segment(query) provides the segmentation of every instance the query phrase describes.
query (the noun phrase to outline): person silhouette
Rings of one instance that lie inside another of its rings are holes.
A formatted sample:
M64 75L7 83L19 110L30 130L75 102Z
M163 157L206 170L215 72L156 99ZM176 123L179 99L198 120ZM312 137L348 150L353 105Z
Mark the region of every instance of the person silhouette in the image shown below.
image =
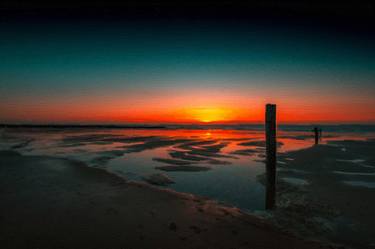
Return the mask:
M315 136L315 144L318 144L319 142L319 131L318 127L314 127L313 131Z

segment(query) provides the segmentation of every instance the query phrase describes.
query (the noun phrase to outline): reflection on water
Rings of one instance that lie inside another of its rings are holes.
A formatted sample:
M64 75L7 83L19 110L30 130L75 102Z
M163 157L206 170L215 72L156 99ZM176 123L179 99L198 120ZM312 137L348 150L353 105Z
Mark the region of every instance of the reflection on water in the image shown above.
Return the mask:
M263 209L264 203L264 187L257 180L257 175L264 173L264 155L265 147L263 131L239 130L175 129L115 129L111 130L99 129L8 129L1 132L0 149L13 149L25 154L31 154L50 155L81 160L85 162L88 166L102 168L131 180L143 181L153 175L164 176L171 180L168 187L178 191L187 192L204 196L249 210L256 210ZM278 151L282 152L309 147L313 145L313 136L309 133L304 132L280 131L278 135ZM342 134L327 133L325 141L341 138L354 138L349 134Z

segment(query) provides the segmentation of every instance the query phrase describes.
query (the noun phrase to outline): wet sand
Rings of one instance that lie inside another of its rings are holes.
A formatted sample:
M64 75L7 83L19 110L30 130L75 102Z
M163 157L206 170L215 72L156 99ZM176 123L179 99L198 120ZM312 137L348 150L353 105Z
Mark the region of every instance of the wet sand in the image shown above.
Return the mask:
M327 239L359 248L375 248L375 188L370 185L375 183L375 144L375 140L361 141L347 141L332 141L325 145L319 145L309 148L279 155L278 174L278 209L270 219L279 226L304 236Z
M47 156L24 156L14 151L1 151L0 156L0 223L0 245L2 249L13 248L112 248L220 248L326 248L317 242L309 242L279 231L260 218L245 214L235 208L220 206L216 202L186 194L163 190L144 184L130 182L100 169L87 167L83 162Z

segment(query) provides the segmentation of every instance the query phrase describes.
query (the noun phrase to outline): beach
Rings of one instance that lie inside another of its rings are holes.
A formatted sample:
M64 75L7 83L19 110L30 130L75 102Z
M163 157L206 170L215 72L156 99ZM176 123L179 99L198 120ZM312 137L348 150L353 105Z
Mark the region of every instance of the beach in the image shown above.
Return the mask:
M0 239L2 248L373 248L373 234L372 229L374 213L374 159L372 152L375 144L371 134L327 133L320 145L314 145L312 135L306 132L280 132L278 140L277 205L274 211L264 211L264 134L257 130L139 130L61 130L35 129L10 129L2 131L0 147L0 183L1 197L0 214L1 228Z
M0 239L2 248L322 248L319 243L305 241L277 230L261 219L246 214L235 208L230 208L219 205L216 202L186 194L157 189L144 184L128 182L116 176L99 169L90 168L79 162L45 156L23 156L15 152L4 151L0 153L1 171L1 231Z
M375 175L374 158L375 140L370 139L364 141L344 140L331 141L327 144L314 146L301 150L281 154L278 176L279 207L274 216L276 223L283 227L287 227L304 236L321 237L345 244L360 248L375 248L375 235L373 227L375 223L375 203L374 199L375 193Z
M82 0L0 0L0 249L326 249L375 249L375 31L375 1L342 1L337 3L299 0L275 1L200 0L196 1L154 0Z

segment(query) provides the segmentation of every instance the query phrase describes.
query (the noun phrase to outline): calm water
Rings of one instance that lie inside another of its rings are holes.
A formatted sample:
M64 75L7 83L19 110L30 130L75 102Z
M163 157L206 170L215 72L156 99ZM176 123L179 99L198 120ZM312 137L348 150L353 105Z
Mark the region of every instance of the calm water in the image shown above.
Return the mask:
M264 208L264 186L257 181L257 176L264 173L264 135L262 131L258 130L214 129L82 129L49 129L45 128L35 129L19 129L2 129L0 135L0 149L12 149L28 155L50 155L84 161L90 167L98 167L121 176L129 180L144 181L144 178L156 173L165 174L175 182L167 187L178 191L191 193L211 198L227 204L236 206L246 210L260 210ZM283 130L278 132L278 141L282 143L278 149L280 153L287 151L305 148L313 145L312 133L308 131L302 131L299 127L298 131ZM339 139L364 139L370 137L369 133L344 131L336 132L324 132L325 137L324 141Z

